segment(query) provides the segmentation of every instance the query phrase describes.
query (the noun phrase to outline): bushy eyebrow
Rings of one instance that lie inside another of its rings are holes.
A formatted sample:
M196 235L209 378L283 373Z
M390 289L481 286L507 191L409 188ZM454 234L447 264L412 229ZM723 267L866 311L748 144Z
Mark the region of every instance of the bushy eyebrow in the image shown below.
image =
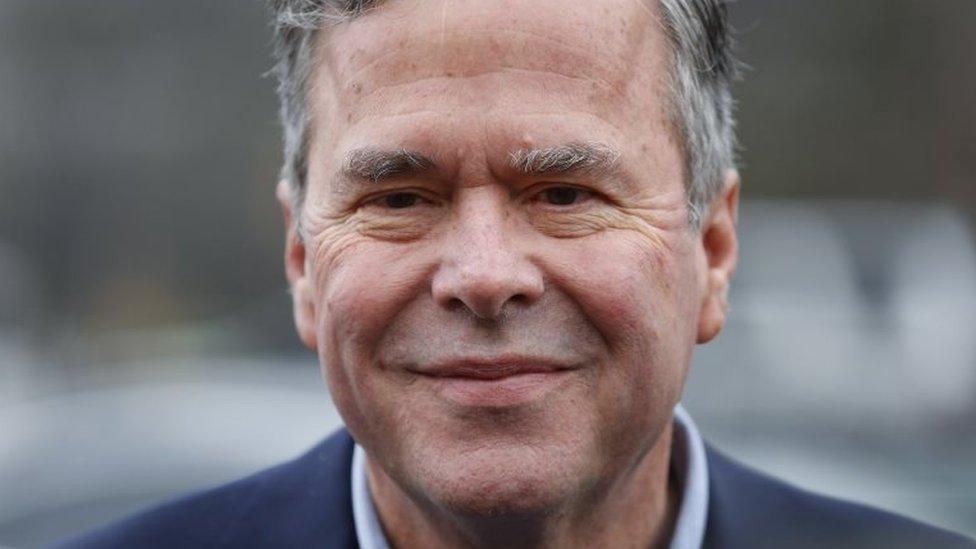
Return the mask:
M417 175L434 169L436 165L432 159L418 152L402 148L390 150L386 150L371 148L360 148L349 152L346 156L341 169L342 175L350 179L368 180L373 182Z
M575 142L562 145L536 149L520 149L510 153L510 166L519 172L530 175L562 174L573 173L610 172L616 168L620 153L612 147L603 143L589 142Z
M609 175L618 170L619 151L607 144L595 142L572 142L567 144L535 149L518 149L509 154L510 168L527 175L572 174L591 174ZM356 181L365 182L377 182L421 175L436 170L437 166L433 159L419 152L404 148L388 149L366 147L353 150L346 154L334 184L337 191Z

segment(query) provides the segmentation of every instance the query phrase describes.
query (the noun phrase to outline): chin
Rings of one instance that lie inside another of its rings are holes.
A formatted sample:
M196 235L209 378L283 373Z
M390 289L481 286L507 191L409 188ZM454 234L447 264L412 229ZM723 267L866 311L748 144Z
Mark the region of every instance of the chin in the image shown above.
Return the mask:
M575 453L561 449L542 449L525 446L501 445L465 451L444 453L424 459L421 474L415 477L425 484L419 491L436 506L448 509L453 513L462 516L492 518L517 517L529 517L556 513L569 500L583 490L584 479L588 477L584 468L568 459Z

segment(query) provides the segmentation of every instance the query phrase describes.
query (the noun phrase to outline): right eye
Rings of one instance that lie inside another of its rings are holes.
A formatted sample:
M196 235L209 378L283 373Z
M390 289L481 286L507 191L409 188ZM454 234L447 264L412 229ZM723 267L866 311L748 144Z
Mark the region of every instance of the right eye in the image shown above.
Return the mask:
M421 198L418 194L409 192L397 192L395 193L387 194L379 199L384 206L393 209L401 209L408 208L415 205Z
M554 186L546 189L540 193L541 197L547 204L557 206L568 206L573 205L587 198L586 192L580 188L569 186Z
M429 201L419 194L411 191L395 191L377 197L370 200L368 204L382 208L389 209L407 209Z

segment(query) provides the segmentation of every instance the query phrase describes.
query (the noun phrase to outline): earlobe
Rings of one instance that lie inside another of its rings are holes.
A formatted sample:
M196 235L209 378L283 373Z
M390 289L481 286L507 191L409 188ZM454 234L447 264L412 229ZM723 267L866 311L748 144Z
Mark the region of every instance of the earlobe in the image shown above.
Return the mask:
M290 186L286 181L279 181L276 191L276 196L282 208L285 226L285 252L284 256L285 272L289 285L293 303L293 316L298 335L303 344L313 351L318 347L314 328L316 313L313 296L313 292L306 268L306 250L305 243L298 226L299 212L294 211L294 203Z
M704 298L699 320L698 333L696 342L700 344L709 342L716 337L724 325L728 309L728 302L727 295L728 281L722 279L718 273L710 271L708 277L708 293Z
M729 169L725 174L722 190L710 206L709 213L703 223L700 233L707 263L707 270L698 327L697 343L705 343L713 339L720 331L724 325L728 309L728 294L730 281L736 267L738 252L736 225L737 220L740 182L737 171Z

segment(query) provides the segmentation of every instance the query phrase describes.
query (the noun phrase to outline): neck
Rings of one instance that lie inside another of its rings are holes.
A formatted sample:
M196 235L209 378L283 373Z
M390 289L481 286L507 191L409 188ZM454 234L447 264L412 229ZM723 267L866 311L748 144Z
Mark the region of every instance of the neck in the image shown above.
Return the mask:
M549 510L532 515L504 516L459 516L443 508L416 501L403 491L383 470L367 457L367 467L371 492L379 517L391 546L401 549L420 547L427 548L489 547L534 548L614 547L629 548L667 547L673 530L678 502L678 488L669 474L671 449L672 427L669 423L653 447L642 456L634 466L625 470L598 492L584 495L556 510Z

